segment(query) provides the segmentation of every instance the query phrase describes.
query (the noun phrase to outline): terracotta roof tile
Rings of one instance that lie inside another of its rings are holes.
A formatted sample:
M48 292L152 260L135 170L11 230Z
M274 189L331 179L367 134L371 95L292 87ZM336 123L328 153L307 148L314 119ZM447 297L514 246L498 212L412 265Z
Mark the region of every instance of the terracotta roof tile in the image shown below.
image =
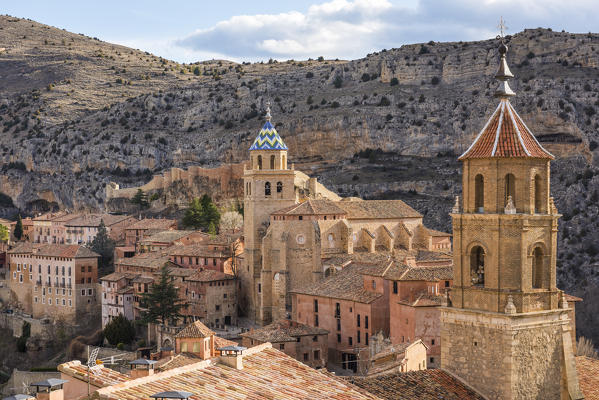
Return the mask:
M583 356L578 356L576 359L576 368L578 373L579 385L584 396L585 400L599 400L599 360L590 358Z
M163 230L165 231L158 232L149 236L144 238L141 242L141 244L160 243L170 243L177 240L181 239L194 233L194 231L176 230Z
M93 372L89 374L90 376L90 384L97 387L105 387L131 380L131 377L100 365L93 367ZM61 364L57 367L59 371L69 376L88 383L88 375L87 366L83 365L77 360Z
M347 219L386 219L409 218L417 218L423 216L401 200L342 200L334 203L347 213Z
M383 296L382 294L366 290L363 283L362 270L371 268L371 266L352 263L345 267L340 271L333 275L323 280L301 288L292 289L290 292L301 294L340 299L349 300L368 304Z
M74 244L71 245L67 244L37 244L26 242L19 244L8 252L9 254L32 253L36 255L52 257L75 258L88 258L99 257L99 255L91 250L83 246Z
M216 334L200 321L196 321L188 325L175 335L176 338L205 338Z
M460 160L475 158L488 158L527 157L547 159L554 159L554 156L544 149L517 113L511 104L508 99L502 99L494 113L466 152L459 157Z
M202 360L199 356L197 356L192 353L180 353L170 358L166 358L158 361L154 369L157 371L166 371L185 366L197 363Z
M297 337L305 336L324 335L328 334L328 331L324 329L303 324L293 321L285 319L282 319L264 327L241 334L240 336L245 337L259 341L263 343L268 342L274 343L285 342L296 342Z
M95 227L99 226L102 220L104 222L105 226L109 227L115 224L131 218L132 220L132 217L128 215L99 214L85 214L77 218L70 220L64 224L65 226L80 227Z
M352 383L383 399L394 400L437 400L441 399L446 400L483 400L484 398L463 383L442 370L438 369L427 370L388 374L374 377L355 377L347 379Z
M208 269L200 269L198 270L194 270L194 273L192 275L185 278L185 281L207 282L216 281L227 280L231 280L235 279L235 276L230 274L226 274L222 272L214 270Z
M206 257L221 258L225 258L230 256L230 251L225 252L218 250L214 250L214 245L209 245L201 243L194 243L196 244L184 245L173 246L164 250L170 255L182 256L187 257Z
M325 199L310 199L301 203L290 206L274 212L273 215L305 215L346 214L345 210L337 206L335 202Z
M175 226L176 228L176 220L166 219L162 218L156 219L149 219L144 219L138 220L125 228L128 230L136 230L159 229L165 230Z
M136 400L147 400L151 394L167 390L183 390L193 393L189 400L212 400L221 399L234 400L249 399L254 400L271 399L284 400L299 399L322 400L375 400L377 397L358 388L343 380L310 367L275 349L268 343L248 349L243 352L243 369L238 370L218 362L215 358L163 372L97 391L101 399Z

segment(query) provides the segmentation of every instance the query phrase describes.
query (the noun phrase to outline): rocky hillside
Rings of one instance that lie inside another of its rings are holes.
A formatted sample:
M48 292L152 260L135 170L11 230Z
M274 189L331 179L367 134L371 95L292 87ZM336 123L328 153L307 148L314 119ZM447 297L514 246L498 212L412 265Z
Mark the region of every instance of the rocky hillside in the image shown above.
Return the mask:
M459 188L459 166L455 158L469 145L495 107L493 75L498 62L496 41L415 44L384 50L354 61L318 60L238 64L221 60L184 65L132 49L9 16L0 16L0 119L2 139L0 143L0 190L11 198L16 207L26 211L52 206L71 208L104 208L104 185L113 180L123 187L140 185L148 181L152 174L173 166L210 166L246 160L248 147L262 124L266 100L272 102L274 123L290 149L290 161L341 194L377 198L402 197L426 215L429 225L449 231L448 211ZM508 60L515 76L511 86L518 94L512 102L542 144L559 157L553 166L553 192L559 210L564 214L560 230L560 283L570 291L593 287L599 266L599 221L598 217L599 163L599 35L556 32L544 29L530 29L510 37ZM589 334L599 339L599 321Z

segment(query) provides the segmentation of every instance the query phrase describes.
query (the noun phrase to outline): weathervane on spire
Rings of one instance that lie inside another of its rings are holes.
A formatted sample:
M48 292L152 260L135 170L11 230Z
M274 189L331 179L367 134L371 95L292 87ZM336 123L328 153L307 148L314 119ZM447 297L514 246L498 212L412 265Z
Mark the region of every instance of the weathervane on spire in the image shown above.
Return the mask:
M506 55L508 48L505 42L504 32L509 28L505 24L505 22L501 16L498 28L501 34L496 37L501 42L498 49L500 56L500 64L495 77L499 82L499 86L495 92L495 96L504 99L515 95L515 94L508 84L509 79L513 78L513 75L510 70L506 60Z
M500 31L500 35L497 36L497 39L500 39L503 43L504 37L504 33L509 29L505 24L505 20L504 22L502 15L500 18L500 21L497 27Z
M271 114L270 103L271 105L270 101L267 101L266 104L267 108L266 109L266 120L270 122L271 118Z

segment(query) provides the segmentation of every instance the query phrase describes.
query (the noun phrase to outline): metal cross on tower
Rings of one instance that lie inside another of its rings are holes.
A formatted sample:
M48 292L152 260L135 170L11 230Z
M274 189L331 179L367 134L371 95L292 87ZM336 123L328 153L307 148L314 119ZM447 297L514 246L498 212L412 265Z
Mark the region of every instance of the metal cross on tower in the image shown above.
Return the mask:
M500 35L497 36L497 39L501 39L503 42L505 32L509 29L505 24L505 20L504 22L502 15L500 18L500 21L497 27L500 31Z

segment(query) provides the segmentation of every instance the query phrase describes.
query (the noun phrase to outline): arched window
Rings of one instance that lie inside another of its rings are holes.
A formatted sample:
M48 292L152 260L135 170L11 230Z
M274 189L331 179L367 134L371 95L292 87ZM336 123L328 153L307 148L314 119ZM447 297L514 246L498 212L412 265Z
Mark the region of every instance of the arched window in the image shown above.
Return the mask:
M472 285L477 286L484 286L484 260L485 256L484 249L480 246L476 246L472 248L470 256L470 269L471 281Z
M271 186L270 182L266 182L265 185L265 196L270 196L271 194Z
M540 176L539 175L535 175L534 182L534 212L537 213L541 213L542 211L543 196L542 195L542 180Z
M514 175L510 173L505 176L505 194L504 205L507 205L508 199L511 195L512 201L514 206L516 206L516 201L515 192L516 194L515 185L515 177Z
M275 157L276 156L272 155L270 157L270 169L275 169Z
M540 247L536 247L533 252L532 269L532 288L542 288L543 284L543 264L544 258L542 249Z
M482 175L478 174L475 178L475 211L478 212L483 212L484 208L484 179Z
M283 188L283 186L282 182L278 181L276 185L276 189L277 193L281 193Z
M257 169L260 170L262 169L262 157L260 154L257 158Z

